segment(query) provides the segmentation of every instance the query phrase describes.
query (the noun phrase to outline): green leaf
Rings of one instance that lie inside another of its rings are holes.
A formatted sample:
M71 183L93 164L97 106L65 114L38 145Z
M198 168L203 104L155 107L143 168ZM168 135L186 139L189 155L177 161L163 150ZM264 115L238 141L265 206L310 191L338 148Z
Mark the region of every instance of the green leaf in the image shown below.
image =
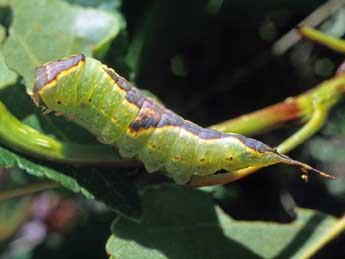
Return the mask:
M16 82L17 77L16 73L10 70L7 65L4 58L2 51L0 49L0 89L2 89ZM4 27L0 25L0 42L2 42L5 38L5 33L6 35L5 29Z
M0 146L0 167L10 168L13 167L18 167L28 173L37 177L49 179L57 182L74 192L82 194L88 198L92 199L96 199L106 204L115 211L124 216L137 221L141 216L140 201L135 188L120 169L117 171L98 171L88 168L83 168L75 169L68 167L59 171L30 161Z
M2 43L6 37L6 30L4 26L0 25L0 43Z
M61 184L65 187L75 192L80 192L89 198L93 198L93 195L83 188L79 186L76 180L69 176L63 174L57 171L41 165L32 162L24 158L9 151L2 147L0 147L0 166L7 168L18 167L26 172L30 174L38 177L50 179L57 182Z
M202 191L186 187L171 185L164 185L148 188L143 195L143 221L139 224L121 218L113 223L113 234L109 239L107 245L107 251L111 258L127 259L131 258L170 259L204 259L215 258L219 259L226 258L302 258L310 253L311 249L318 245L337 223L337 218L316 211L305 209L297 209L297 220L287 224L282 224L270 222L250 221L241 221L232 219L218 207L214 205L209 195Z
M0 89L2 89L6 87L15 83L17 78L17 74L9 69L6 63L3 55L1 51L0 52Z
M10 35L4 44L3 52L10 68L16 71L24 78L28 92L31 92L34 80L34 68L48 61L67 56L73 53L83 53L87 55L91 55L92 51L97 52L98 51L103 52L106 45L120 32L122 24L122 19L119 13L110 13L90 8L84 8L76 6L63 2L55 0L33 0L27 1L17 0L13 0L9 2L13 12L13 21L10 27Z

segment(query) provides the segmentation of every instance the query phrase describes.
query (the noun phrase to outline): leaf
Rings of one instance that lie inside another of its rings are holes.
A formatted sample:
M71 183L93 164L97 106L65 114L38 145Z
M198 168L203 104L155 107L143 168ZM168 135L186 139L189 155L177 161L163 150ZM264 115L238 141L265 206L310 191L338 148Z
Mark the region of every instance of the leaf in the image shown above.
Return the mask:
M71 167L67 167L63 170L59 171L30 161L0 146L0 167L10 168L16 166L28 173L37 177L49 179L57 182L74 192L82 194L88 198L92 199L96 199L103 202L119 214L137 221L141 217L140 202L135 187L128 180L121 170L109 172L92 170L88 168L71 169Z
M31 92L34 80L34 68L46 62L70 55L72 53L83 53L87 55L91 55L92 51L104 51L104 47L120 32L122 24L120 14L106 12L94 9L74 6L67 3L55 0L33 0L29 1L13 0L9 2L13 12L13 22L10 28L10 35L4 44L3 52L10 68L16 71L24 78L28 92Z
M0 43L2 43L6 37L6 30L4 26L0 25ZM0 6L1 8L1 4L0 2Z
M61 184L65 187L75 192L80 192L89 198L93 198L93 195L84 189L79 186L76 180L59 172L44 166L39 165L32 162L24 158L9 151L2 147L0 147L0 166L7 168L10 168L16 166L30 174L38 177L51 179Z
M17 74L9 69L5 62L4 57L1 51L0 52L0 89L2 89L10 85L15 83L17 78Z
M109 239L106 246L108 254L113 258L127 259L131 258L170 259L204 259L215 258L219 259L226 258L302 258L329 233L332 227L336 225L337 221L335 217L316 211L305 209L297 209L298 218L293 222L288 224L282 224L270 222L250 221L241 221L232 219L218 207L214 205L209 195L202 191L185 187L170 185L162 185L158 187L150 187L143 193L143 219L140 224L132 222L122 218L114 222L112 228L113 234Z
M7 65L4 58L2 51L0 51L0 89L2 89L16 82L17 77L16 73L10 70ZM4 27L0 25L0 42L2 42L4 40L5 36L5 31Z
M86 175L80 172L73 174L73 178L77 179L78 183L92 193L97 200L101 201L116 212L132 220L136 221L140 220L142 215L141 207L141 203L136 187L124 173L125 169L102 170L94 169Z

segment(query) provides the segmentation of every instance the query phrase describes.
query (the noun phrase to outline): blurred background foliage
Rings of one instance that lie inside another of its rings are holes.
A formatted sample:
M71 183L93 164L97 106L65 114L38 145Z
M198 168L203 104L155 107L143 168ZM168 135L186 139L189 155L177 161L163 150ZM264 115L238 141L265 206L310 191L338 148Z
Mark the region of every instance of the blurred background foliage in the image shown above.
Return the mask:
M259 2L250 0L210 0L170 1L148 0L142 1L128 0L124 1L102 0L65 0L71 4L93 8L121 16L119 34L112 42L102 45L95 54L141 88L147 89L159 96L165 105L184 117L201 125L206 126L261 108L302 92L331 77L343 58L341 55L310 42L300 41L282 55L272 55L272 44L326 1L310 0L264 0ZM296 218L296 207L315 209L339 217L345 212L345 148L345 106L342 102L334 109L326 125L316 136L294 151L291 155L333 173L338 178L331 182L314 176L308 184L301 181L296 169L283 166L272 166L240 181L226 186L204 188L205 192L211 194L214 202L235 219L288 223ZM60 189L0 203L0 258L62 258L106 258L104 246L110 234L110 223L115 214L101 204L80 197ZM6 169L12 172L0 171L0 188L8 188L38 181L33 177L24 174L18 169ZM345 9L338 9L320 27L324 31L340 38L345 33ZM317 254L315 258L345 258L345 236L340 236ZM257 137L274 146L278 144L297 129L300 125L288 125L288 127ZM0 15L4 38L8 36L12 20L11 9L1 8ZM18 116L24 112L13 107L12 111ZM281 258L288 258L289 253L280 254ZM126 222L121 221L119 226L123 228ZM13 75L9 75L8 80L13 81ZM18 80L23 84L23 77Z

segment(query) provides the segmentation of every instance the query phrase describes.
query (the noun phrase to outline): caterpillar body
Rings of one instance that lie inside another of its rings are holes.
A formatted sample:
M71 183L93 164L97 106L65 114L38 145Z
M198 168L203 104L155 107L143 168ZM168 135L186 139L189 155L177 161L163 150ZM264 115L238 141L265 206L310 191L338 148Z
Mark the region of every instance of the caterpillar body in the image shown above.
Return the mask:
M107 67L97 60L78 54L67 58L48 63L36 68L36 78L32 96L35 104L49 111L54 111L58 114L62 114L93 133L103 143L115 145L123 157L130 158L136 158L142 162L148 172L163 171L169 175L179 184L186 184L193 175L207 176L223 169L230 172L253 166L266 166L278 163L283 163L295 165L307 170L313 170L323 175L327 175L301 162L293 160L265 144L257 140L232 133L222 133L211 129L203 128L183 118L146 96L112 69Z

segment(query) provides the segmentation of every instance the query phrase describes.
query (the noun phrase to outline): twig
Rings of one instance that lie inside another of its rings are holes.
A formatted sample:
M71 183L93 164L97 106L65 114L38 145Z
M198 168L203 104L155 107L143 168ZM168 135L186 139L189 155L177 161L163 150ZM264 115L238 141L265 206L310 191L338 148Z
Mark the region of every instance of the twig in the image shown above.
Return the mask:
M298 25L298 27L306 26L310 27L314 27L318 25L326 19L332 14L336 12L340 8L344 6L345 0L333 0L327 2L319 7L302 21ZM272 51L273 55L281 55L294 45L301 39L301 35L298 33L296 29L292 29L282 37L273 44Z
M57 183L50 181L45 181L40 183L25 185L27 186L13 188L8 190L0 191L0 201L2 201L23 196L42 191L59 187L61 185Z

